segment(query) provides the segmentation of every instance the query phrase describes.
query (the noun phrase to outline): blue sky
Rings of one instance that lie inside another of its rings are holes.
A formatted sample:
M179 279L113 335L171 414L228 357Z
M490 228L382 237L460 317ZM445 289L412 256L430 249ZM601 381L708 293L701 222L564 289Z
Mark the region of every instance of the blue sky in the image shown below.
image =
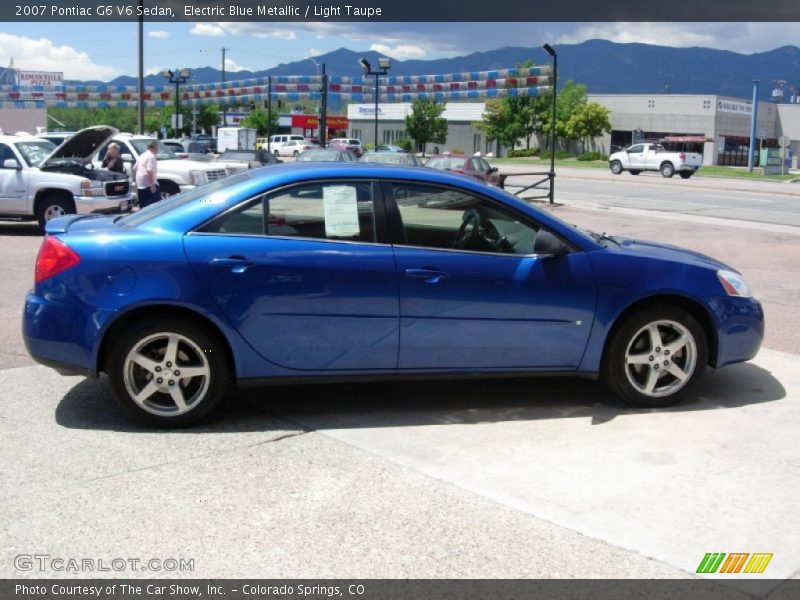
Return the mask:
M783 45L800 45L800 23L394 23L185 23L145 23L145 67L148 72L158 72L166 68L220 67L222 46L229 47L227 69L232 72L243 69L258 70L324 53L344 46L356 51L375 50L397 59L431 59L461 55L512 45L532 47L547 41L553 44L578 43L587 39L598 38L621 42L638 42L677 46L702 46L748 53L770 50ZM123 74L135 75L137 68L136 23L0 23L0 66L7 66L12 56L18 69L62 71L67 79L97 79L106 81Z

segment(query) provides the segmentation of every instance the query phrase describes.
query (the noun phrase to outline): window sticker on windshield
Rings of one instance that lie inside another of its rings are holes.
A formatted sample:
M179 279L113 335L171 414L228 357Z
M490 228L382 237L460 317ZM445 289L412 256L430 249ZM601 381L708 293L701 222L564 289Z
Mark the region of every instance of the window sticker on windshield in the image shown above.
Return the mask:
M326 237L350 237L357 236L360 232L357 202L357 192L355 186L342 185L338 186L324 186L323 193Z

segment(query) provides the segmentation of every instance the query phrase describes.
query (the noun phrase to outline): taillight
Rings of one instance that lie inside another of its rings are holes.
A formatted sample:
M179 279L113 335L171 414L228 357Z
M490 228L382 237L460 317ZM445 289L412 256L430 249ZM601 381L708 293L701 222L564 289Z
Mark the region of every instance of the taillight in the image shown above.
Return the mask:
M48 235L44 239L37 256L35 267L35 283L39 283L60 273L80 263L80 257L62 241L55 237Z
M686 159L686 154L684 153L680 153L678 156L681 161L687 160Z

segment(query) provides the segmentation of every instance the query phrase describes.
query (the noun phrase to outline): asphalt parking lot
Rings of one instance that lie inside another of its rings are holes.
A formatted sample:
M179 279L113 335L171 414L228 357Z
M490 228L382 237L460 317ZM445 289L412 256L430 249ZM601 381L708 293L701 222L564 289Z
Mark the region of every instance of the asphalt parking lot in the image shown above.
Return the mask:
M28 225L0 224L0 247L5 258L6 290L0 301L0 399L1 508L0 577L57 577L65 573L14 568L19 554L50 554L57 557L187 557L195 560L192 573L158 573L129 569L114 576L275 577L481 577L498 578L539 577L678 578L692 576L706 552L765 552L774 554L760 588L748 588L759 575L717 576L733 597L747 597L744 590L781 596L781 580L800 577L800 523L795 515L800 483L800 332L795 318L800 300L800 237L785 228L704 222L664 215L643 219L630 211L557 207L553 210L570 221L602 230L674 243L709 253L740 268L765 306L768 326L764 349L754 361L710 373L689 403L668 410L634 411L623 406L596 383L569 379L543 379L277 387L247 391L203 426L179 432L152 431L129 424L112 403L106 381L63 377L27 359L18 334L23 293L30 285L38 237Z

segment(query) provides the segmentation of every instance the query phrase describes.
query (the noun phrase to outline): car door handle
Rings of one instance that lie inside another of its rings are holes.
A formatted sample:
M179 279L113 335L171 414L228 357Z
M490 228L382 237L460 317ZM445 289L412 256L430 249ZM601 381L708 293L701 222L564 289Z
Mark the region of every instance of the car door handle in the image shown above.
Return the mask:
M250 267L255 266L255 261L250 260L243 257L233 256L234 257L222 258L215 258L210 261L212 268L228 269L234 273L243 273Z
M405 276L418 279L424 279L426 283L437 283L443 279L447 279L450 275L448 273L441 271L429 269L405 269Z

